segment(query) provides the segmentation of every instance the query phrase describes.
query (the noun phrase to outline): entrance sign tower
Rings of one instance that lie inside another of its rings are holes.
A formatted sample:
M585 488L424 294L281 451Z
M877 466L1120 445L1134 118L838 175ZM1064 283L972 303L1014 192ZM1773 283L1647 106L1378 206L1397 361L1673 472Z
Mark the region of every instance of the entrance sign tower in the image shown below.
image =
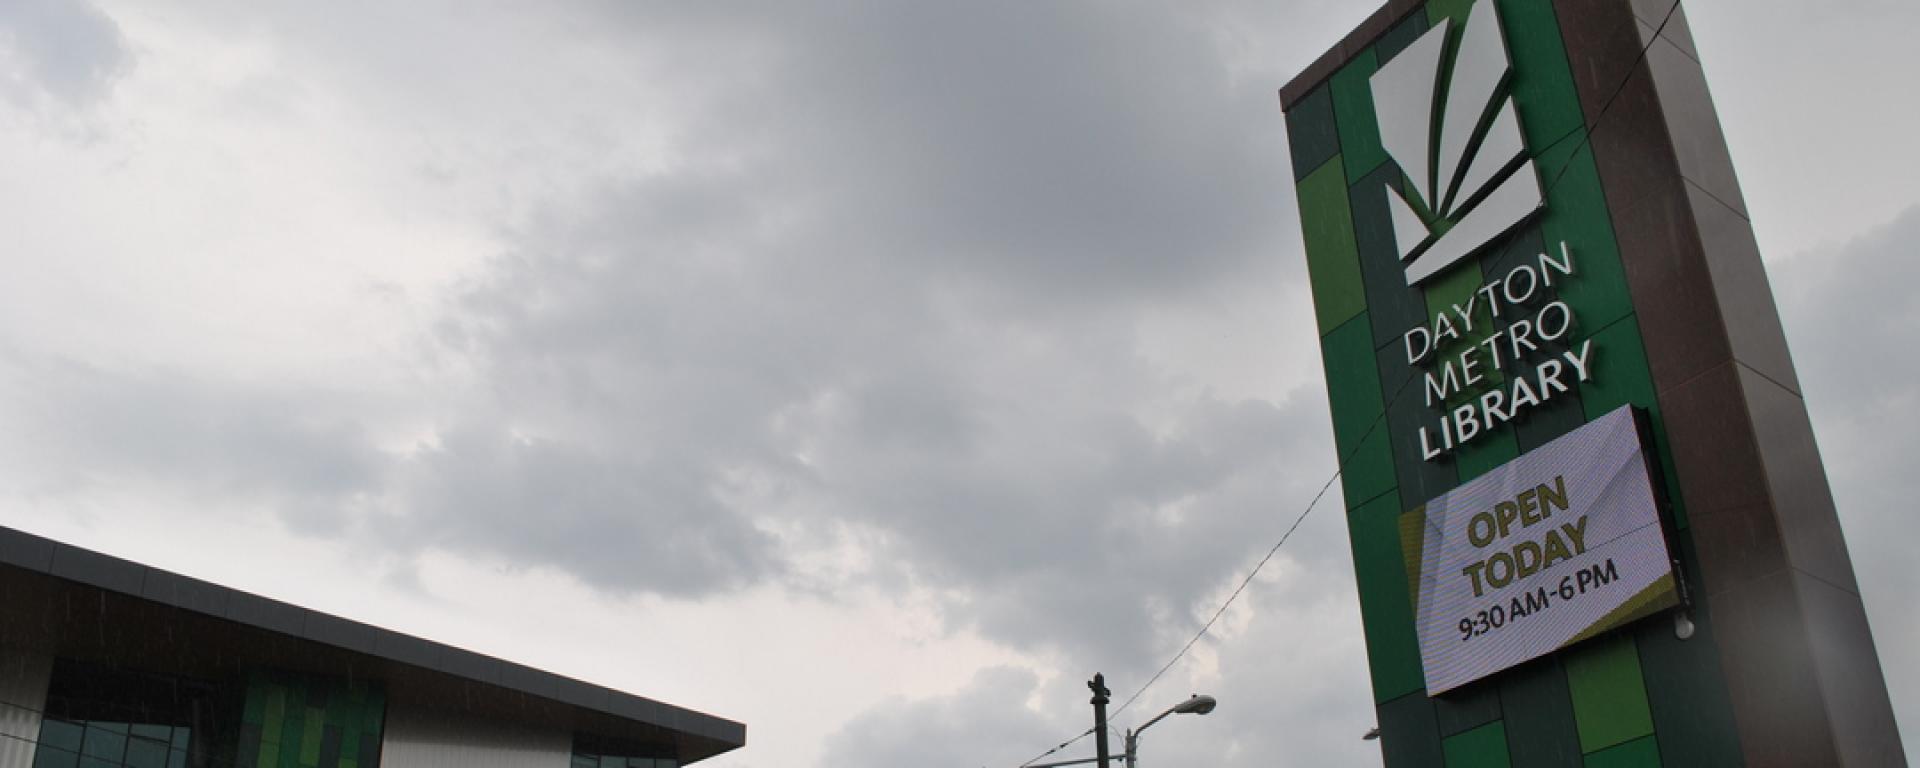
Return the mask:
M1286 119L1383 749L1388 766L1903 766L1905 758L1857 584L1750 223L1682 6L1672 0L1391 0L1279 92Z

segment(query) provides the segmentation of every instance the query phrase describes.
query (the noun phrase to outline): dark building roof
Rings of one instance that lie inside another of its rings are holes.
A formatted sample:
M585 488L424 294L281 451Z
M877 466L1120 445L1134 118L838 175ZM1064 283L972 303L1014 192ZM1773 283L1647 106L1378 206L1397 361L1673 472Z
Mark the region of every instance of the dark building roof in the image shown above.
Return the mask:
M229 670L243 664L383 680L397 701L411 699L523 724L553 727L605 738L669 745L683 764L744 746L744 724L240 591L0 526L0 644L40 649L58 654L189 672Z

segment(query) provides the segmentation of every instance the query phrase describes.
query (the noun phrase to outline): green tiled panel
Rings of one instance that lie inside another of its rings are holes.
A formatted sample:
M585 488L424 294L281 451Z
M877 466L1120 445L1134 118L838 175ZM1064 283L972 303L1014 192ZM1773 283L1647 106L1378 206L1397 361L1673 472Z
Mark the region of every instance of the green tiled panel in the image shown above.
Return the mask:
M1383 409L1367 318L1363 313L1322 337L1322 352L1337 450L1342 459L1342 485L1346 506L1350 509L1394 487L1393 461L1382 417Z
M326 718L326 710L318 707L309 707L305 710L304 727L301 743L300 763L305 766L318 766L320 753L321 740Z
M1510 736L1509 749L1514 765L1530 768L1578 768L1583 758L1564 667L1556 654L1520 665L1497 677L1505 720Z
M1353 510L1348 517L1349 532L1358 589L1362 596L1361 611L1376 702L1384 702L1424 688L1423 671L1415 632L1398 524L1403 505L1397 494L1389 493Z
M1382 733L1381 748L1386 768L1443 768L1446 764L1443 750L1435 724L1432 701L1421 690L1378 705L1376 709L1377 720Z
M1375 353L1388 404L1388 419L1383 428L1389 435L1400 494L1409 507L1421 504L1452 489L1459 481L1454 463L1447 457L1426 460L1420 437L1420 429L1424 427L1430 436L1438 432L1438 413L1426 407L1418 374L1406 363L1404 351L1400 343L1390 343Z
M262 712L262 734L261 738L263 743L279 743L282 739L282 730L284 723L284 710L285 690L274 688L264 694L265 703Z
M1384 424L1366 437L1357 450L1350 455L1341 470L1341 485L1344 499L1349 499L1348 506L1365 503L1395 490L1393 457L1385 428Z
M1412 327L1428 325L1432 321L1422 290L1407 285L1395 235L1389 198L1405 186L1404 177L1395 165L1384 165L1360 180L1350 190L1349 197L1361 274L1364 281L1368 313L1373 324L1375 345L1403 347L1403 335Z
M1715 640L1715 628L1704 596L1695 590L1694 635L1685 641L1675 637L1672 621L1665 615L1649 618L1634 626L1651 712L1664 764L1692 768L1733 768L1741 764L1741 752ZM1680 553L1692 580L1697 561L1683 534Z
M1420 37L1429 27L1427 13L1423 10L1418 10L1409 14L1383 34L1373 45L1379 64L1385 64Z
M1370 48L1356 56L1328 80L1338 129L1340 153L1348 182L1353 183L1385 163L1388 157L1380 141L1369 80L1377 68L1375 53Z
M1655 737L1649 736L1594 753L1588 756L1585 761L1586 768L1661 768L1662 764L1659 748Z
M1582 751L1589 753L1651 734L1653 726L1636 647L1631 637L1623 634L1612 634L1577 647L1565 653L1564 660Z
M378 743L384 718L384 698L365 683L288 673L257 672L249 682L242 710L244 717L258 717L262 735L257 754L238 754L238 764L268 768L340 768L351 763L354 768L360 767L358 747L365 743ZM329 725L338 728L342 747L340 756L324 761L321 748ZM370 763L364 768L378 768Z
M1506 732L1503 723L1496 721L1485 725L1444 739L1443 744L1446 765L1450 768L1506 768L1510 767Z
M1429 22L1437 25L1442 18L1452 18L1453 30L1459 30L1466 21L1469 9L1474 5L1474 0L1432 0L1426 6Z
M1574 310L1579 324L1590 329L1609 325L1633 311L1617 243L1591 151L1580 132L1571 139L1542 152L1537 163L1547 188L1548 206L1541 219L1546 245L1558 259L1561 243L1567 243L1573 253L1574 275L1555 282L1562 296Z
M1514 67L1513 93L1529 146L1538 150L1571 131L1583 126L1584 121L1552 3L1539 0L1498 0L1507 44Z
M1331 160L1335 160L1339 151L1339 135L1335 120L1332 98L1327 86L1323 84L1295 103L1285 114L1290 152L1295 180L1301 180Z
M1499 690L1494 680L1487 679L1474 682L1452 690L1434 700L1436 717L1439 733L1445 738L1481 727L1501 719L1502 711Z
M1456 449L1454 460L1462 483L1475 478L1517 457L1519 453L1516 440L1511 425L1501 425L1497 430L1479 436L1462 447Z
M1300 181L1296 188L1318 330L1323 335L1362 312L1366 305L1345 178L1339 162L1326 164Z
M1450 320L1457 322L1458 318L1450 309L1457 304L1464 306L1485 282L1476 259L1464 261L1443 273L1436 279L1431 279L1424 284L1428 318L1446 313ZM1474 311L1476 330L1480 330L1480 317L1486 313L1477 304ZM1465 342L1451 342L1464 348ZM1465 327L1457 327L1464 335Z

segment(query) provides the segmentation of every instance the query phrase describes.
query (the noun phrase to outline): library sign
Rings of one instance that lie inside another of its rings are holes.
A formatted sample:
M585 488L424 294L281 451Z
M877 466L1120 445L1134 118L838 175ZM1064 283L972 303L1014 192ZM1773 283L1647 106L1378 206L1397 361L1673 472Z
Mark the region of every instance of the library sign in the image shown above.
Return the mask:
M1427 692L1432 697L1679 603L1674 571L1650 476L1646 417L1625 405L1405 513L1399 523ZM1378 116L1381 144L1405 177L1387 184L1386 197L1406 286L1420 287L1464 265L1545 210L1543 172L1529 154L1510 88L1511 66L1495 4L1475 2L1453 47L1447 44L1452 22L1444 19L1374 73L1368 83ZM1414 429L1423 461L1441 461L1464 446L1575 393L1596 371L1595 342L1576 333L1576 314L1560 292L1578 277L1576 247L1559 241L1486 275L1475 290L1400 333L1399 353L1417 374L1430 416L1399 428Z
M1419 564L1409 562L1418 638L1429 696L1436 695L1678 604L1673 568L1653 491L1644 418L1626 405L1406 513L1400 520L1404 551Z

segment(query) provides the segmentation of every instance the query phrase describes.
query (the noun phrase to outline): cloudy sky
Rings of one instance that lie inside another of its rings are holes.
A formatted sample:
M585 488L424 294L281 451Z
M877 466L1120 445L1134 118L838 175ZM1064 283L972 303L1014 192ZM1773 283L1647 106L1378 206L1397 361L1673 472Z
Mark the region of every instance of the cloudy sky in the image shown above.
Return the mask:
M1219 605L1332 475L1334 464L1277 88L1372 9L1372 2L551 3L4 0L0 28L0 524L747 722L751 744L712 766L1014 766L1089 725L1084 679L1102 670L1119 696L1133 695ZM1920 401L1914 348L1920 201L1908 51L1920 14L1911 0L1694 0L1688 8L1772 273L1908 742L1920 741L1920 575L1909 566ZM1115 720L1130 726L1196 690L1220 697L1218 712L1155 727L1142 762L1240 767L1377 764L1357 608L1336 488L1192 653Z

